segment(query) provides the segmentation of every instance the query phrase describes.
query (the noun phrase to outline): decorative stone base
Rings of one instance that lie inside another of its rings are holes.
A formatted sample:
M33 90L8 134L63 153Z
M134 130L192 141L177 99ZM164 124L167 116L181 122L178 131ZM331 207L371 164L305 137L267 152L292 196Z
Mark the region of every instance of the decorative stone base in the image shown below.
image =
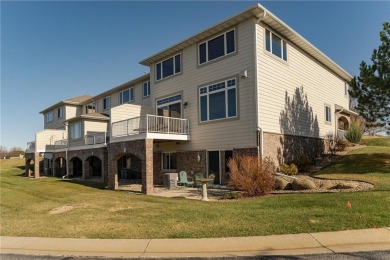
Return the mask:
M298 158L303 155L307 156L311 159L315 159L325 152L325 147L324 140L320 138L316 138L304 137L288 135L268 133L264 133L263 138L264 143L263 148L264 153L263 157L270 157L274 161L276 165L280 165L285 163L290 164L293 160Z

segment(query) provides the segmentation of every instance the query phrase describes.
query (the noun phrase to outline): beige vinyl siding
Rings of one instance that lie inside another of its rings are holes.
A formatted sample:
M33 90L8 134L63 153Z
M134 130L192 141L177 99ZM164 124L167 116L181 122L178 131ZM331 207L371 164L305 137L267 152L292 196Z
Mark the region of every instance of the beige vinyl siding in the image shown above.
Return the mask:
M142 106L131 104L125 104L111 108L111 123L112 123L132 118L147 114L153 114L153 108L146 106Z
M47 113L44 114L44 129L65 129L65 125L63 122L68 119L78 116L81 114L81 107L77 106L65 105L63 105L63 117L58 119L57 115L57 111L58 107L49 112L53 112L54 118L53 122L46 123L46 115Z
M103 99L108 96L111 96L111 108L113 108L119 106L119 94L120 92L129 88L134 87L134 101L130 102L129 104L144 106L151 106L151 101L150 97L144 98L143 97L142 88L142 84L143 82L136 84L127 86L122 89L117 91L98 99L97 101L98 105L98 109L97 111L98 113L102 113L110 115L112 109L108 109L104 110L103 107Z
M306 136L312 136L323 137L329 132L335 132L335 118L334 114L335 104L348 108L348 99L344 94L344 81L338 76L296 46L287 41L287 47L288 59L287 63L265 50L265 34L264 25L257 25L257 53L258 58L257 62L258 74L258 118L259 124L265 132L294 134ZM301 117L292 124L299 127L293 128L282 129L280 121L282 113L285 109L286 101L286 96L292 100L297 88L303 88L304 95L307 95L308 106L313 112L313 119L314 125L318 123L319 132L310 130L309 122L305 116ZM332 116L332 120L331 124L325 124L325 104L331 105Z
M236 32L237 41L236 50L239 53L203 65L198 67L197 51L198 45L193 45L181 51L182 61L181 74L168 78L155 83L155 63L151 67L151 83L152 87L151 96L154 108L157 99L174 94L182 93L182 102L188 102L188 108L182 108L182 117L190 120L190 130L191 140L188 142L181 142L179 149L184 150L213 149L227 149L243 147L256 147L255 99L255 94L254 47L254 19L250 19L235 26ZM236 120L216 121L204 124L199 124L199 98L198 96L199 86L205 86L209 83L236 77L237 81L238 104L237 111L238 117ZM238 76L242 70L248 70L248 78L242 79Z
M89 121L85 120L84 123L84 135L92 134L97 133L103 132L107 132L108 121Z
M39 152L45 152L52 151L54 148L54 142L60 140L65 139L67 138L67 134L66 130L54 130L47 129L49 130L44 130L36 133L35 137L36 145L36 151Z

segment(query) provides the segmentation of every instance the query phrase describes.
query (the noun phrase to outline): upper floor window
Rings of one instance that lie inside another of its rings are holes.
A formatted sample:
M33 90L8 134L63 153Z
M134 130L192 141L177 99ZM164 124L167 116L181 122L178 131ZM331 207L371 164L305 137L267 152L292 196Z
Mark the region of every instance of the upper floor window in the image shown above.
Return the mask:
M144 82L143 85L143 97L147 97L150 96L150 81L146 81L148 82Z
M287 61L287 45L285 41L284 40L273 33L266 29L266 50L269 52L282 59L285 61Z
M181 54L179 54L156 64L156 79L158 80L177 74L181 72Z
M181 118L181 101L182 97L180 93L179 95L177 95L161 99L160 99L156 101L157 115L161 116L170 117Z
M111 106L111 98L109 95L107 98L106 96L103 100L103 109L105 110L110 108Z
M348 85L349 84L345 83L344 88L344 94L346 98L348 95Z
M54 119L54 113L52 112L48 112L46 115L46 123L52 122Z
M331 121L331 106L329 105L325 105L325 121L331 123L332 119Z
M70 139L72 140L81 139L82 137L82 127L81 122L76 122L78 123L71 124L69 125L69 129Z
M87 114L94 113L96 112L95 108L95 104L93 103L91 104L89 104L85 106L85 113Z
M199 93L200 121L202 122L215 120L220 119L236 117L237 115L237 98L236 83L236 79L230 79L225 81L224 81L200 88Z
M202 43L198 45L199 59L199 64L202 64L208 62L226 55L232 53L234 53L236 49L235 44L235 30L233 29L214 38Z
M131 101L134 101L134 88L130 88L120 92L119 97L119 104L122 104L127 103Z
M63 107L61 107L57 109L57 118L62 118L63 116Z

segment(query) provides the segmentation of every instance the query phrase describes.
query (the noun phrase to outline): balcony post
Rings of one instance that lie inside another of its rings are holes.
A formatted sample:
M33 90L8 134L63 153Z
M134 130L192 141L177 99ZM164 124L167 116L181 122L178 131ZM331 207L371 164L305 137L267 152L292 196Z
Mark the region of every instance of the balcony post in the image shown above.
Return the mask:
M149 131L149 126L148 122L149 116L147 113L145 119L146 117L146 133L150 132Z
M105 130L104 135L104 143L105 147L107 144L106 140L107 140L106 136L107 138L107 133Z

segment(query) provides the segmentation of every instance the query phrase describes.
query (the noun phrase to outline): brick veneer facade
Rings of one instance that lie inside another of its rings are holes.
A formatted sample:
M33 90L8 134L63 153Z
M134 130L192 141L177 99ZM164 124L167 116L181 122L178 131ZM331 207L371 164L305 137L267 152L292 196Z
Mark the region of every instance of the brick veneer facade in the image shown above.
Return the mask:
M177 160L177 172L184 171L186 171L188 175L189 176L193 178L195 173L200 173L204 175L205 177L206 173L206 153L205 149L200 151L180 151L176 152ZM200 161L198 163L198 154L199 156Z
M38 178L40 177L39 160L39 153L35 152L33 153L27 153L25 156L25 176L27 177L31 177L30 168L31 161L35 162L34 163L34 178Z
M108 185L109 189L118 189L118 166L117 162L122 156L131 154L137 157L141 160L142 164L141 170L142 174L142 193L149 194L153 193L153 139L143 139L141 140L137 140L124 142L112 143L108 144Z

